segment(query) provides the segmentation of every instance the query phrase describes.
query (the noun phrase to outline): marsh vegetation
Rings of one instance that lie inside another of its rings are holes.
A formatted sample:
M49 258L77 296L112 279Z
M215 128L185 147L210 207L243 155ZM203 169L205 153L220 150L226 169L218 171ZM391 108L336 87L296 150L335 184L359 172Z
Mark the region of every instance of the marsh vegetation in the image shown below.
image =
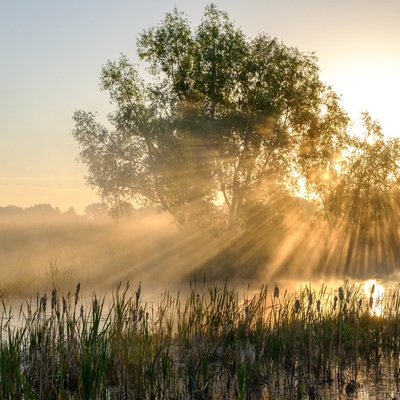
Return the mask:
M269 272L270 263L254 269L251 263L246 264L246 242L232 241L237 246L224 249L219 239L198 235L184 235L167 219L153 211L143 210L120 222L61 213L49 216L23 214L19 219L15 215L1 220L2 305L0 363L0 398L85 399L175 399L196 398L337 399L354 390L359 397L378 389L377 400L387 393L393 397L399 390L399 322L400 294L398 289L388 286L383 295L380 287L371 285L366 293L362 287L347 281L338 284L333 269L330 284L322 285L320 280L330 277L321 270L318 276L313 268L310 248L302 251L311 262L301 272L285 241L270 253L277 259L287 256L293 260L291 270L287 260L275 275ZM136 282L134 288L118 282ZM273 238L275 231L263 236Z
M330 288L323 286L314 290L310 285L289 293L278 287L240 290L226 283L221 285L209 284L203 281L191 281L186 295L172 294L166 290L157 301L143 302L143 288L117 285L110 298L93 296L89 301L82 294L84 289L78 284L74 292L62 293L56 289L21 304L20 308L10 309L3 297L0 354L0 398L49 399L305 399L339 398L360 393L369 382L386 380L387 396L399 392L400 353L400 295L399 288L389 289L377 300L373 285L367 294L362 287L346 281L339 286Z

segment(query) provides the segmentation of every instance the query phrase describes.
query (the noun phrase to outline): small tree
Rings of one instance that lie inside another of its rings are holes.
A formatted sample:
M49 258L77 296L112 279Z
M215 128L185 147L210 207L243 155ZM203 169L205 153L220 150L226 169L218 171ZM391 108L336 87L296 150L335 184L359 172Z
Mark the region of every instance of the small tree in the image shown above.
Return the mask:
M344 265L346 271L354 270L355 264L361 270L367 268L369 262L377 267L392 268L398 264L400 243L398 235L399 216L398 218L399 205L396 200L399 196L400 170L400 142L398 138L386 138L378 122L373 120L368 113L362 113L363 130L361 135L352 137L345 160L340 171L340 179L324 200L331 220L336 228L342 233L346 257Z

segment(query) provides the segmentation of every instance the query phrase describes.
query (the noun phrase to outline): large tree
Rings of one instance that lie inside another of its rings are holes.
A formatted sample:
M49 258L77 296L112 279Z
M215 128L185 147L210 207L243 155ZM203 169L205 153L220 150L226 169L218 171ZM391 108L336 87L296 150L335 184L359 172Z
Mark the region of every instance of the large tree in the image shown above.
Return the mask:
M348 118L339 105L337 95L320 80L316 56L302 52L264 34L249 39L230 20L227 15L211 5L206 8L200 24L193 29L185 15L174 9L160 24L141 33L137 41L138 56L147 64L151 78L146 82L139 76L139 69L124 56L103 66L101 77L101 88L108 91L116 110L108 117L113 129L109 130L97 122L94 114L80 111L74 115L76 125L72 134L81 147L80 158L88 167L88 183L99 190L102 199L115 208L126 202L156 205L173 215L181 226L193 223L200 227L235 230L254 220L254 210L269 210L282 193L294 190L298 179L302 177L314 188L320 187L324 171L333 169L342 152Z

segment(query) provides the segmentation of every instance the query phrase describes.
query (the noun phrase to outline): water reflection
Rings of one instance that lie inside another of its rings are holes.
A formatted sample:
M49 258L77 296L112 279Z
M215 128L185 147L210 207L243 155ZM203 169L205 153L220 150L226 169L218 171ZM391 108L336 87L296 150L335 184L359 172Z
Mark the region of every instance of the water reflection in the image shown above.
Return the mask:
M378 316L382 316L384 311L384 306L383 301L385 290L383 286L378 281L374 279L369 279L371 280L366 281L363 286L365 295L369 300L369 304L370 314Z

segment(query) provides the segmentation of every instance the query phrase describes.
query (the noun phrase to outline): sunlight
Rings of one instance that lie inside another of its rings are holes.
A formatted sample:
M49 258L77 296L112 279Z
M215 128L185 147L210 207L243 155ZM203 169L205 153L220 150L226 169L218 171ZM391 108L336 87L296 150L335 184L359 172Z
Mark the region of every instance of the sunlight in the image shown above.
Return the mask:
M376 127L377 130L369 129L364 121L362 116L353 121L350 127L350 134L354 137L367 144L372 148L380 138L381 128L379 121L374 121L378 124Z
M372 135L368 135L367 139L366 137L366 142L371 146L373 146L376 140Z
M374 141L374 139L371 135L367 135L366 128L364 127L362 119L361 120L360 116L358 117L352 121L350 128L350 132L351 136L360 140L363 141L365 140L369 145L373 145Z
M396 104L397 104L396 98L400 84L397 71L398 60L389 58L373 62L368 58L349 59L347 63L343 63L337 67L330 81L335 89L342 95L342 104L353 120L355 120L359 117L361 112L368 111L374 119L378 120L383 129L384 136L395 137L400 136L397 120Z
M295 195L299 197L306 198L308 193L306 186L306 179L303 177L298 177L297 181L298 187L296 193L295 191Z
M378 283L375 279L369 279L363 286L365 295L369 300L369 311L371 315L382 316L383 312L383 304L382 302L384 294L384 289L382 285Z

